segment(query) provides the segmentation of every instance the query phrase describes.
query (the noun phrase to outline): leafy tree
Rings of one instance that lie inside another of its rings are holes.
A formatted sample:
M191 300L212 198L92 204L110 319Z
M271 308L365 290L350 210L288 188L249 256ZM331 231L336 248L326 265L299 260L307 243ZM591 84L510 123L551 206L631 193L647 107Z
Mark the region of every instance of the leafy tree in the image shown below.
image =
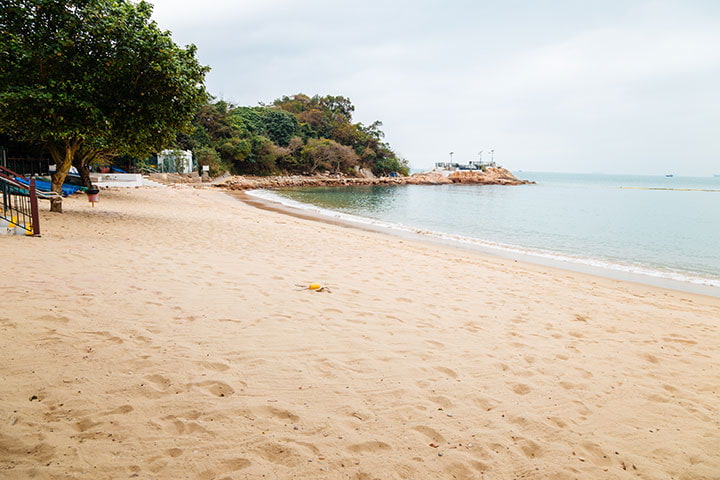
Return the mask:
M209 175L216 176L228 171L228 167L222 160L217 151L210 147L199 147L194 153L198 163L198 165L206 165L210 167Z
M152 6L144 1L137 3L126 0L0 0L0 130L20 140L43 143L58 166L52 180L53 190L59 191L73 162L82 166L99 157L123 153L141 156L158 151L172 144L179 132L189 132L190 120L207 98L203 83L208 68L200 65L195 57L196 48L191 45L181 49L172 40L169 32L160 30L151 19ZM62 211L61 201L51 203L51 211Z
M264 108L262 114L263 121L267 135L273 142L281 146L288 146L291 139L299 133L299 124L295 116L287 112L280 110Z
M333 140L321 138L321 139L310 139L301 152L302 164L306 173L311 174L315 173L319 170L325 170L338 173L349 173L352 167L357 165L358 157L351 147L342 145Z
M373 171L377 174L382 175L386 175L392 172L396 172L402 175L407 176L409 173L409 167L407 161L393 156L387 156L378 159L375 163Z
M248 134L265 136L278 145L283 146L287 146L291 138L297 134L299 129L299 125L295 116L287 112L281 110L263 107L235 107L230 112L230 116L235 126L241 130L245 130Z
M291 97L286 96L276 100L271 104L277 108L294 114L307 134L306 138L333 138L335 129L351 122L354 107L348 98L340 96L317 96L309 97L303 94L298 94Z
M276 172L276 161L283 152L278 150L279 148L269 138L262 136L255 136L251 138L251 151L243 163L238 166L240 171L244 173L253 173L266 175Z

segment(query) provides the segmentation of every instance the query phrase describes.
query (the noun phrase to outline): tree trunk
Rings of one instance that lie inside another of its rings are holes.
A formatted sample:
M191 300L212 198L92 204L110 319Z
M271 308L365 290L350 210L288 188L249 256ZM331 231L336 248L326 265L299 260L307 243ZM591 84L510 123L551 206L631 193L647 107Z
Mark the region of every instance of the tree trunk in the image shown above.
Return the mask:
M52 191L61 195L62 193L62 187L73 162L73 158L79 145L78 141L65 141L62 145L54 144L48 145L48 149L56 165L56 170L52 177ZM62 198L52 198L50 212L62 213Z
M111 151L91 148L85 145L83 145L78 147L73 156L73 166L77 169L80 176L85 187L89 188L93 187L90 175L89 165L94 161L100 158L111 158L113 155Z
M79 176L80 176L84 186L88 188L92 188L92 181L90 177L90 173L88 165L84 159L77 159L77 158L73 161L73 165L77 169Z

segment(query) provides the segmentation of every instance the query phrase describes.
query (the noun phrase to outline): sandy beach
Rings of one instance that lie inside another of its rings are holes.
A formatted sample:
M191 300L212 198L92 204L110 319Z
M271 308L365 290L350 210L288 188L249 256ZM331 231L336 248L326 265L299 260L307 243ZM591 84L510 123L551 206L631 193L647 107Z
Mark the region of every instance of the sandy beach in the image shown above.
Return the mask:
M42 213L43 238L1 237L6 272L1 281L4 303L0 317L0 478L5 479L531 479L720 479L720 299L533 265L254 208L223 191L177 187L103 191L95 209L82 197L66 199L64 215ZM305 288L312 281L327 287L320 293Z

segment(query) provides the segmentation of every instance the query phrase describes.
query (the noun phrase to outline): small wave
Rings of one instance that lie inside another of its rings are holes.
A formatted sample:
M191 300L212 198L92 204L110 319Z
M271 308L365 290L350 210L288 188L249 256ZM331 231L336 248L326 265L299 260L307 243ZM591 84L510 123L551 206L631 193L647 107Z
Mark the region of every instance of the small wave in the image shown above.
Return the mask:
M685 272L657 270L643 265L618 263L594 258L568 255L495 242L491 242L471 237L428 230L356 215L328 209L290 199L268 190L248 190L246 194L265 200L281 204L285 206L315 213L323 216L354 223L416 234L438 239L472 245L501 252L540 258L560 262L584 265L597 268L647 276L688 283L713 287L720 287L720 279L709 278Z
M658 187L636 187L619 187L622 189L648 190L667 191L697 192L720 192L720 190L716 189L692 188L680 188Z

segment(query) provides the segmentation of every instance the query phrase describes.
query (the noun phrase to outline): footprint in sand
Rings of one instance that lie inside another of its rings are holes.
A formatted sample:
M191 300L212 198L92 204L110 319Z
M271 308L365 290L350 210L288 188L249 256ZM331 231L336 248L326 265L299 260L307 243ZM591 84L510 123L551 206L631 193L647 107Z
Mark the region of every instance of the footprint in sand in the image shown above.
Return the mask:
M222 461L222 465L224 469L223 473L229 472L233 472L247 468L251 465L251 461L245 458L236 458Z
M187 385L190 387L193 386L201 387L205 391L213 396L218 397L229 397L233 395L235 391L231 386L223 382L210 380L210 381L192 383Z
M459 376L456 372L449 368L440 366L434 367L434 369L452 378L456 378Z
M531 392L531 388L528 385L524 384L514 384L511 388L513 392L519 395L525 395Z
M38 317L37 316L37 320L44 321L62 323L64 324L69 322L70 318L65 316L53 314L47 314L49 315L45 315Z
M347 447L348 450L355 453L363 453L367 452L370 453L389 450L392 450L392 447L386 443L381 441L369 441L351 445Z
M668 384L661 385L666 391L674 393L678 392L678 389L673 386Z
M479 397L473 399L476 404L481 408L487 411L491 411L493 409L497 406L498 402L492 399L483 397Z
M417 427L412 427L412 429L426 436L430 440L436 444L445 443L445 438L438 432L432 428L427 426L415 426Z
M654 355L647 353L648 354L643 354L642 357L647 361L651 363L656 364L660 363L660 360Z
M439 405L443 408L452 408L454 405L452 401L448 398L443 396L431 396L433 397L429 397L429 400Z
M563 429L567 427L567 423L558 417L548 417L547 419L553 424L559 428Z
M208 430L199 424L193 421L188 421L172 415L161 418L166 423L165 430L173 434L180 435L202 433L210 433Z
M77 422L73 425L75 429L79 432L84 432L96 426L101 424L101 422L96 422L89 418L85 418Z
M106 331L84 331L81 333L103 337L108 341L116 344L120 344L124 343L124 340L118 337L113 335Z
M291 423L296 423L300 420L299 416L288 410L274 407L266 406L254 408L254 412L259 416L269 416L275 419Z
M165 389L169 387L172 383L171 380L158 374L153 374L145 377L145 379L160 388Z
M474 471L483 472L488 469L488 466L482 462L476 461L470 461L467 465L459 462L455 462L446 467L444 471L448 474L448 478L451 478L461 480L473 480L479 478Z
M291 467L303 464L303 462L307 463L297 452L294 448L289 446L278 443L266 443L258 448L257 452L259 456L272 463L284 466Z
M135 410L134 409L131 405L124 405L111 410L106 412L102 415L122 415L127 414Z
M8 328L17 328L17 324L14 322L7 318L0 318L0 326Z
M204 361L197 363L201 366L209 370L219 372L223 372L228 370L231 368L225 363Z
M591 461L595 465L607 466L611 464L611 460L608 455L604 452L598 444L591 442L584 442L580 444L582 449L586 453L585 457Z
M542 456L542 451L540 446L536 443L531 440L527 439L521 439L518 444L523 454L529 458L534 458Z
M179 448L171 448L165 451L166 455L175 458L179 457L183 452L183 450Z

